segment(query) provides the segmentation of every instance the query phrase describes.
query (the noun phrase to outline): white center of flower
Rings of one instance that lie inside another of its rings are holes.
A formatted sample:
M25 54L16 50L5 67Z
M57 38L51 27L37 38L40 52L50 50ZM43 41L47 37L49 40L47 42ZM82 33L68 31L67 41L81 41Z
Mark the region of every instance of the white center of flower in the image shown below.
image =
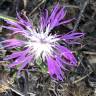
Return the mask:
M37 58L42 55L43 59L44 59L47 54L51 55L53 50L53 48L57 42L55 41L58 41L58 37L57 39L54 34L53 36L51 35L49 35L49 36L44 33L34 33L36 34L32 34L32 36L28 36L27 38L29 39L26 45L27 46L31 48L31 50L32 48L31 53L35 55L36 59Z

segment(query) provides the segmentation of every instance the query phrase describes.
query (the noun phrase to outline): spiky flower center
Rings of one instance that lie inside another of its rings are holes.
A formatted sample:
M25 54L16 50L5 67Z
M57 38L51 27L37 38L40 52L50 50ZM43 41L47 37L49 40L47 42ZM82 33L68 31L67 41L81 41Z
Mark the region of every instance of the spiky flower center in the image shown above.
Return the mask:
M50 55L52 55L53 50L53 46L54 48L56 44L59 39L54 36L56 35L53 35L49 34L51 35L46 35L46 33L36 33L32 34L32 35L27 37L28 39L27 44L26 42L26 46L31 48L31 53L35 53L34 54L37 59L41 54L44 60L45 56L49 54Z

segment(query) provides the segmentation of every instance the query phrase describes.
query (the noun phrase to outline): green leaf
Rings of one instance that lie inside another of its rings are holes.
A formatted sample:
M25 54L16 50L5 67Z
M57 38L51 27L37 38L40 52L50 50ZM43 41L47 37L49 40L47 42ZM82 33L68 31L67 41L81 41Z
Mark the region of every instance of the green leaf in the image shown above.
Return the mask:
M37 66L39 67L41 72L43 73L47 73L48 70L46 65L43 61L41 57L39 57L36 61Z
M36 60L36 64L40 66L42 63L43 62L41 57L40 57Z

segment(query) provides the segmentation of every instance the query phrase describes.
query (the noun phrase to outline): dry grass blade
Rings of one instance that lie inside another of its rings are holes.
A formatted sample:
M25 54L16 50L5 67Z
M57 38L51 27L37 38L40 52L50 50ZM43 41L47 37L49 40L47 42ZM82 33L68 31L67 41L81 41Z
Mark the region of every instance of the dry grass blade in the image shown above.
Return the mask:
M28 2L28 0L23 0L23 1L24 6L25 10Z
M9 88L10 90L10 88L7 83L3 83L5 84L0 84L0 93L6 92Z
M36 7L30 12L29 16L31 16L42 4L47 0L42 0L42 2L41 2L36 6L38 7Z
M78 27L83 13L89 1L90 0L86 0L80 12L79 16L75 25L73 31L76 31L77 27Z
M10 88L8 83L12 84L11 83L10 79L9 81L8 73L2 72L0 69L0 93L7 92L7 90L11 89Z
M91 74L93 72L89 72L88 74L84 76L79 79L74 81L74 82L71 83L74 84L75 84L83 80Z

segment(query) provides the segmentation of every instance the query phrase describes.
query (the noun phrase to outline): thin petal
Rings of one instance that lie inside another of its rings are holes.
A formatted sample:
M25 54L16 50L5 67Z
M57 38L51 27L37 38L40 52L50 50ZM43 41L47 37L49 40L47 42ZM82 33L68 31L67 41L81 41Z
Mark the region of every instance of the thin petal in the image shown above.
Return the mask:
M24 56L28 53L28 49L27 49L23 51L19 51L18 53L18 51L13 53L10 55L6 56L3 60L8 60L16 58L24 55Z
M5 20L8 24L12 25L18 28L23 29L18 23L18 22L11 21L7 20Z
M5 48L9 48L14 47L12 48L18 47L24 45L24 41L19 40L15 39L9 39L1 42L4 46Z
M72 39L77 39L85 35L83 34L85 33L69 33L64 35L60 38L67 40Z
M25 56L21 56L19 57L12 63L8 65L8 66L12 68L13 67L22 63L23 63L26 58Z
M19 22L17 22L27 27L28 25L31 29L32 28L32 24L26 15L23 14L22 13L23 17L22 19L20 15L17 11L17 17ZM24 18L26 19L23 19Z
M76 65L77 64L77 60L76 59L70 50L63 46L57 46L58 51L62 53L60 54L63 55L66 59L70 61L70 64Z
M52 78L55 78L54 75L56 76L57 80L63 80L63 75L62 71L60 67L55 60L54 60L49 56L45 59L47 59L48 69L49 73Z
M64 24L70 23L70 22L74 20L74 18L71 19L67 20L65 20L61 21L57 26Z
M20 74L20 72L23 68L24 70L24 66L25 68L28 64L29 63L31 62L32 58L32 56L29 56L25 58L24 62L23 62L21 67L19 69L18 74Z

